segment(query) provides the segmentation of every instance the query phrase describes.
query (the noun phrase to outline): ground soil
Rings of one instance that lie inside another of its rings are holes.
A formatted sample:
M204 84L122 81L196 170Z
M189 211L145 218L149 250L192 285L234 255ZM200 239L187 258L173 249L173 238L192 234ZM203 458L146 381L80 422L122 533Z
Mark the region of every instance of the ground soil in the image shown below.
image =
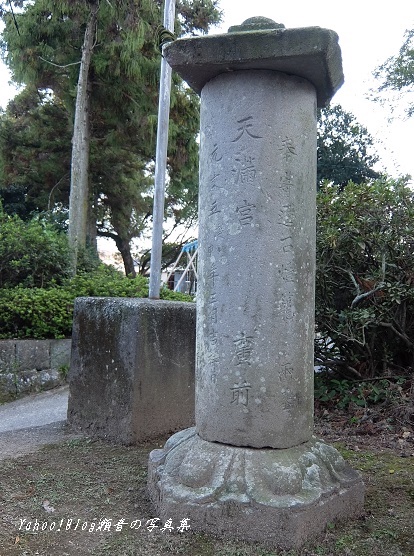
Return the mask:
M414 556L413 524L414 520L414 434L411 408L407 406L375 409L352 407L342 410L316 404L315 433L337 447L352 466L361 472L366 486L366 501L364 515L344 523L329 524L324 534L298 551L285 552L270 548L264 544L249 544L235 540L219 540L207 534L201 535L180 527L181 523L171 523L173 530L163 523L151 530L151 521L155 516L146 491L147 456L152 449L162 446L166 438L159 438L150 443L132 447L121 446L68 434L64 427L51 429L50 444L44 445L46 431L36 431L42 442L36 445L36 435L32 436L30 449L10 454L1 462L0 487L0 556L97 556L112 555L116 556L184 554L190 556L332 556ZM47 529L40 530L47 522Z

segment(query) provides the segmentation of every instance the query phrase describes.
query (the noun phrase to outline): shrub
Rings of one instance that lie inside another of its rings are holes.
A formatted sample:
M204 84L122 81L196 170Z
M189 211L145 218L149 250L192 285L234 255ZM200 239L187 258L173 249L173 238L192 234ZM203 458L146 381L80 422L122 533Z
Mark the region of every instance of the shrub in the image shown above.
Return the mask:
M372 407L379 404L383 404L401 403L403 397L403 390L409 382L405 378L372 380L362 381L362 382L344 379L339 380L334 378L328 373L317 373L315 376L315 400L328 409L338 408L343 409L347 409L352 405L365 408Z
M318 195L317 267L316 288L316 318L318 337L316 344L316 356L317 364L337 370L343 377L364 378L386 375L414 365L414 194L404 181L379 180L372 183L357 185L350 182L341 193L335 186L324 185Z
M60 285L49 289L19 287L10 289L0 289L0 338L32 338L36 339L49 338L62 338L71 336L74 296Z
M36 218L25 222L15 215L11 216L4 213L0 204L0 288L12 288L18 285L29 287L47 287L53 283L61 283L69 274L69 267L68 246L66 237L62 232L58 232L51 224Z
M147 279L140 275L135 278L127 278L123 274L112 267L101 264L92 272L79 272L75 277L65 282L65 288L72 293L74 297L90 296L95 297L148 297L148 284Z
M141 275L133 279L126 277L118 271L102 264L92 273L80 273L75 277L67 280L61 285L54 285L48 289L19 287L0 289L0 338L32 338L36 339L69 337L72 331L73 309L75 297L91 296L114 297L148 297L148 280ZM190 301L191 297L178 293L174 293L164 287L160 293L161 298L186 301Z
M194 297L184 293L179 292L175 292L165 287L163 287L160 291L160 298L164 300L177 301L181 301L192 302L194 301Z

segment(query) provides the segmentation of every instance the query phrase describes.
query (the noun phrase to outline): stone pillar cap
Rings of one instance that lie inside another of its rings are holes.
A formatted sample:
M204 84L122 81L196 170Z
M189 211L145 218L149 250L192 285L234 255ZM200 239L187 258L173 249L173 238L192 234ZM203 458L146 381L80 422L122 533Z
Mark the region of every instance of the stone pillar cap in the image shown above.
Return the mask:
M341 52L338 42L338 36L334 31L318 27L310 27L286 29L280 24L274 23L275 28L271 29L267 18L266 24L254 29L254 19L258 24L266 18L251 18L242 25L230 28L229 33L225 34L180 39L170 43L164 47L163 54L170 65L189 85L194 91L200 94L205 84L213 78L221 74L233 71L259 69L277 71L301 77L311 82L315 87L317 94L318 107L326 106L344 81L342 66Z

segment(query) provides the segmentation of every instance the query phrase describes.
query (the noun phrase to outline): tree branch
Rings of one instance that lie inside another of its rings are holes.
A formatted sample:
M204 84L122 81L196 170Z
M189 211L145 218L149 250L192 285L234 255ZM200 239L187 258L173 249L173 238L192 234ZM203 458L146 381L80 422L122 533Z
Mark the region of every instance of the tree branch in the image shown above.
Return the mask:
M51 201L52 195L54 191L66 177L70 174L66 173L61 178L52 188L49 194L48 201L48 210L50 210Z
M18 25L14 12L13 7L11 1L12 0L8 0L10 7L11 12L14 24L16 28L17 32L17 33L20 37L20 33Z
M409 339L406 335L400 332L395 328L393 324L389 323L381 322L377 323L381 326L388 328L404 341L410 348L414 348L414 345Z
M342 369L349 372L353 376L357 377L358 380L362 379L362 375L353 367L340 360L323 360L320 358L316 361L322 366L328 367L334 369Z
M76 62L67 64L65 65L59 65L52 62L40 56L38 56L41 60L55 67L57 67L63 69L72 66L81 64L81 61Z
M384 288L386 284L381 284L375 288L374 289L364 293L356 296L354 299L351 304L351 308L354 308L356 304L363 300L364 299L373 295L378 291Z

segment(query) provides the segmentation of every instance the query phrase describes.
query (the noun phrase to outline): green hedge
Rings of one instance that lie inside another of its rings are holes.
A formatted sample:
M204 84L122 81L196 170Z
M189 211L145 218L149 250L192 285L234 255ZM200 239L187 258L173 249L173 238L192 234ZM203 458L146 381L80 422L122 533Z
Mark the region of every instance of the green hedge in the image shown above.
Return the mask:
M82 273L60 286L54 286L47 289L18 287L0 289L0 339L19 338L25 338L40 339L53 338L57 339L71 336L72 326L74 301L76 297L144 297L148 297L148 280L142 276L132 279L126 277L112 268L103 265L91 274ZM191 301L190 297L182 294L173 292L165 288L161 290L161 299Z
M71 335L74 296L62 287L57 287L49 289L16 287L18 288L0 290L0 338L33 338L37 339L50 338L63 338Z

